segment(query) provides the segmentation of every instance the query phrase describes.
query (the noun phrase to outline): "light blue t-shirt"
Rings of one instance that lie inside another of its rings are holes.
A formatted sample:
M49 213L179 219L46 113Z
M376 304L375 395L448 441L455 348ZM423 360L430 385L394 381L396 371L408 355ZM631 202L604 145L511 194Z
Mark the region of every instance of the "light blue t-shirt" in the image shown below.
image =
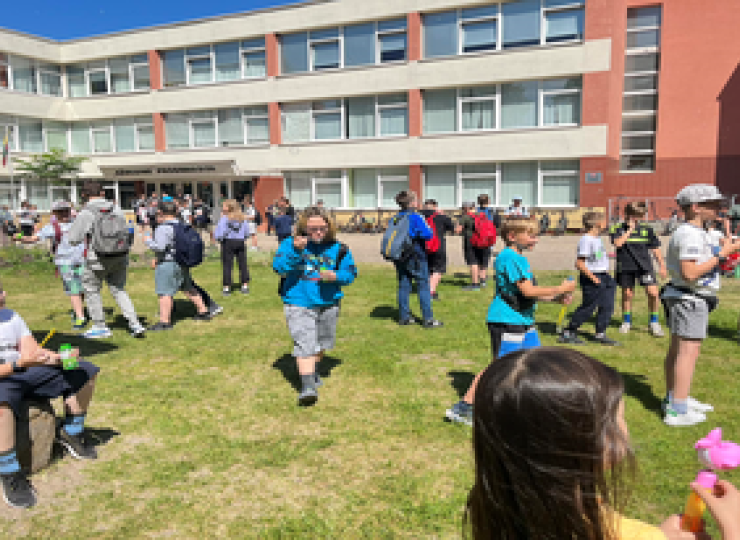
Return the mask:
M532 305L529 309L522 312L517 312L500 296L502 292L509 295L514 296L521 293L516 284L523 280L533 280L533 275L527 258L508 247L498 254L495 260L494 268L496 283L496 295L489 308L487 322L529 326L534 324L534 316L536 305Z
M84 259L85 247L84 243L74 246L69 243L67 234L73 224L70 223L59 223L61 235L61 239L56 252L54 261L56 266L73 265L79 265L84 264ZM47 240L53 240L56 235L53 224L48 224L38 232L38 237Z

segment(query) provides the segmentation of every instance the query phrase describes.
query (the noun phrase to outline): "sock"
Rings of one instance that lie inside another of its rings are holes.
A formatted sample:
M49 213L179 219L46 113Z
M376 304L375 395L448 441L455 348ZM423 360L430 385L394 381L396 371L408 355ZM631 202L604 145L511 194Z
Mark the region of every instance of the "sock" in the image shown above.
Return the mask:
M301 381L304 389L310 388L314 388L315 386L316 379L315 378L315 373L310 374L306 375L301 375Z
M66 414L63 420L63 426L65 431L70 435L76 436L81 434L84 430L85 414L73 415L75 414Z
M650 323L658 323L659 321L659 315L657 312L653 312L651 313L650 314Z
M14 448L4 453L0 453L0 474L5 475L11 474L20 471L20 466L17 457L15 449Z
M688 405L687 400L675 400L674 398L671 402L671 406L674 411L679 414L686 414L688 411Z
M625 312L623 315L623 322L632 324L631 323L631 312Z

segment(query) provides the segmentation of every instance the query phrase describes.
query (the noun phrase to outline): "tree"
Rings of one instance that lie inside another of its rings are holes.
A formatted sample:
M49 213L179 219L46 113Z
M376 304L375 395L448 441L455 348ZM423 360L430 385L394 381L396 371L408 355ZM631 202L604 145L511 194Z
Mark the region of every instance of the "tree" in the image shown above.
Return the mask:
M80 171L80 166L88 158L75 156L67 156L63 150L59 149L52 149L48 152L33 155L26 160L15 158L16 170L24 174L43 180L47 180L55 184L59 184L63 182L63 178L67 178L76 174Z

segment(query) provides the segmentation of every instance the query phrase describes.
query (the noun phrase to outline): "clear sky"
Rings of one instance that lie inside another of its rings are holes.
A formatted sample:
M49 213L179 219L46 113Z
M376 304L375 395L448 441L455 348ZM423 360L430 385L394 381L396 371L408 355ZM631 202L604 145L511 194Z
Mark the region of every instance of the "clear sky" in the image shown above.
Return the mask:
M226 14L243 12L263 8L294 3L299 0L113 0L31 0L30 4L26 4L27 0L3 1L0 10L0 27L6 28L54 39L63 40L114 32Z

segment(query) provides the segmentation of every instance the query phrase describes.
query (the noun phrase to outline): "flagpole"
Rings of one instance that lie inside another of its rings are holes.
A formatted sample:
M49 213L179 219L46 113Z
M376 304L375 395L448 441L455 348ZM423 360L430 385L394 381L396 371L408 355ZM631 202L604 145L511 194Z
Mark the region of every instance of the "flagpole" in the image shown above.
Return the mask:
M20 201L15 201L14 178L14 171L12 163L11 151L10 147L9 128L6 124L6 129L5 138L8 142L8 152L7 156L8 160L8 167L10 174L10 178L11 196L13 200L11 204L15 207L12 211L17 210L18 202Z

